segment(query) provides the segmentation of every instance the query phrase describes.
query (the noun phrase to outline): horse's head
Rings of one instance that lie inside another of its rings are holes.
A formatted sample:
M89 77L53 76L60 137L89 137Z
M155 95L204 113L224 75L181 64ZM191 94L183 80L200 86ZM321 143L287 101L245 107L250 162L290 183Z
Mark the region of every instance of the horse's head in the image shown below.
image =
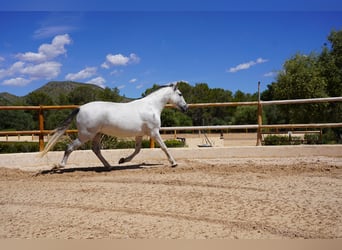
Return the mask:
M172 83L169 85L172 89L173 90L169 101L183 112L187 111L188 107L187 103L186 102L183 97L182 93L181 92L178 88L177 86L178 82L174 82L176 83Z

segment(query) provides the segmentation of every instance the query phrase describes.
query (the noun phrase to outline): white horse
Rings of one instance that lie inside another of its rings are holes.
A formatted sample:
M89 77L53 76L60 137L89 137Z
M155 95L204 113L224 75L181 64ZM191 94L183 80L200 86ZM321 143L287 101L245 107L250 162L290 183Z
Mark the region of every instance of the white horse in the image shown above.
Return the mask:
M176 106L182 111L186 111L188 106L177 87L177 83L172 83L162 87L145 97L128 103L122 103L104 102L98 101L85 104L74 110L64 122L52 132L54 133L42 153L42 156L46 154L66 131L75 116L78 130L78 138L68 145L63 158L58 167L62 169L66 165L69 155L87 141L92 141L92 150L101 161L105 167L110 168L110 165L102 155L100 151L100 145L101 135L105 134L120 137L135 136L135 151L127 157L119 159L119 164L130 161L140 152L143 135L147 135L154 139L165 153L172 167L178 166L176 162L169 152L160 135L159 131L161 124L160 115L165 105L169 102Z

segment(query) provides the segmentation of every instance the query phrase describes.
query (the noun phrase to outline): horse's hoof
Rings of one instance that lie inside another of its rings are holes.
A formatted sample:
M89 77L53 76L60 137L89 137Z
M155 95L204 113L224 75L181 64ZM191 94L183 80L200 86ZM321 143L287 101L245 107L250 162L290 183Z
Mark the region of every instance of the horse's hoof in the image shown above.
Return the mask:
M179 164L175 163L170 166L173 168L177 167L177 165Z
M50 169L54 171L57 170L63 169L65 166L60 164L54 164L52 168Z
M125 160L126 159L122 158L119 160L119 164L121 164L125 162Z

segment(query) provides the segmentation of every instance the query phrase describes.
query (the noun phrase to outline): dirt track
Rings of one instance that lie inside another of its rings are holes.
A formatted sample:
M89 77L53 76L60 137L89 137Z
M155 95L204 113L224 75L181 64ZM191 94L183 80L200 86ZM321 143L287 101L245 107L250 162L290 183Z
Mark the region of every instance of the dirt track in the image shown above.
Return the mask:
M44 172L36 177L35 173L14 169L0 168L0 238L51 238L64 239L105 238L110 239L135 238L160 239L181 238L198 239L271 238L342 238L342 158L313 157L309 158L230 159L212 160L181 160L178 167L173 169L167 166L155 164L138 166L133 163L105 172L101 167L81 168L67 168L61 173Z

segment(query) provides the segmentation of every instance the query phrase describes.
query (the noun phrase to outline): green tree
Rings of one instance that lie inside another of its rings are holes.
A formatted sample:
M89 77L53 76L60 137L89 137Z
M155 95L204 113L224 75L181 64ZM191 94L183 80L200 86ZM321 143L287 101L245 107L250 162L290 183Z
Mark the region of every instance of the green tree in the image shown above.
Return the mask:
M81 86L76 88L71 92L68 94L69 103L77 105L81 105L89 102L97 100L99 92L93 89L86 86Z
M257 106L238 106L234 115L233 123L237 125L250 124L257 124Z
M266 121L270 124L282 124L286 123L286 118L283 111L281 107L277 105L269 105L263 107L263 116L267 117L266 118L265 121L263 118L263 123L266 123ZM276 82L270 83L272 84L267 85L267 89L261 93L261 100L266 101L270 101L274 99L275 93L274 95L274 90L276 86Z
M338 96L342 96L342 31L332 31L328 37L328 39L331 44L331 50L326 43L321 54L319 60L322 65L322 75L326 78L327 84L326 91L328 95L333 97ZM340 122L342 119L342 103L330 103L326 109L326 113L329 122Z
M54 104L53 101L50 96L43 92L37 91L33 92L32 92L27 95L26 100L27 105L39 106L40 105L52 105Z
M163 110L161 116L162 127L182 126L190 126L192 125L192 121L190 117L184 114L177 110L169 108L167 108Z
M314 54L307 55L297 54L295 56L285 62L283 70L278 74L277 84L273 86L273 94L275 99L302 99L323 97L327 96L326 91L327 83L326 78L322 76L322 67L318 60L318 56ZM322 115L327 104L304 104L302 105L284 105L278 108L285 114L286 122L293 123L303 123L323 121L325 119Z
M59 95L57 100L57 104L60 105L66 105L70 104L69 101L69 99L67 95L63 93L62 93L60 94Z
M327 80L327 94L330 96L342 96L342 30L338 31L332 31L328 37L328 41L332 44L330 50L326 44L320 56L320 61L323 66L323 75ZM342 103L329 103L325 113L328 118L329 122L342 122ZM341 141L342 128L335 128L330 130L331 134L335 134L336 141Z
M297 54L285 62L283 70L278 74L277 81L269 85L266 91L262 93L262 100L287 99L298 99L323 97L332 96L342 96L342 30L331 32L328 37L328 43L324 44L321 54L310 53L309 55ZM342 103L323 103L321 104L286 105L276 106L268 106L263 109L267 114L267 120L271 123L285 123L336 122L342 121ZM338 142L342 131L339 127L329 130L334 132Z
M274 94L276 99L301 99L305 98L326 97L326 88L327 84L326 80L322 75L322 68L318 60L317 55L313 54L308 55L296 54L295 56L285 62L283 71L279 73L277 81L277 85L275 87Z
M35 128L33 120L31 113L26 112L22 110L9 110L11 111L5 110L1 110L0 113L0 118L1 116L0 123L0 130L14 130L12 131L18 130L16 131L25 130L30 130Z
M241 102L245 101L245 95L242 91L238 90L234 93L233 101L236 102Z
M98 97L98 99L104 101L116 102L120 102L124 99L120 96L119 91L119 89L117 88L109 89L111 88L106 87L103 91L99 92Z
M336 66L334 70L334 71L337 75L337 79L341 80L338 82L334 82L338 84L338 86L333 86L336 88L341 92L337 93L340 95L342 94L342 87L341 89L342 83L342 34L342 30L339 31L332 31L328 37L329 42L331 43L331 47L330 54L332 58L332 63Z
M44 128L50 130L52 130L59 126L61 123L62 122L67 118L71 111L67 109L63 110L54 110L48 111L46 112ZM74 124L71 125L70 128L75 128Z
M52 98L44 92L36 91L28 94L25 99L27 105L39 106L40 105L52 105L54 104ZM25 111L25 113L29 114L32 118L33 120L38 121L38 112L36 111ZM51 113L52 112L46 111L44 111L44 118L46 122L48 120ZM32 126L32 129L38 129L39 125L38 122L34 122Z

